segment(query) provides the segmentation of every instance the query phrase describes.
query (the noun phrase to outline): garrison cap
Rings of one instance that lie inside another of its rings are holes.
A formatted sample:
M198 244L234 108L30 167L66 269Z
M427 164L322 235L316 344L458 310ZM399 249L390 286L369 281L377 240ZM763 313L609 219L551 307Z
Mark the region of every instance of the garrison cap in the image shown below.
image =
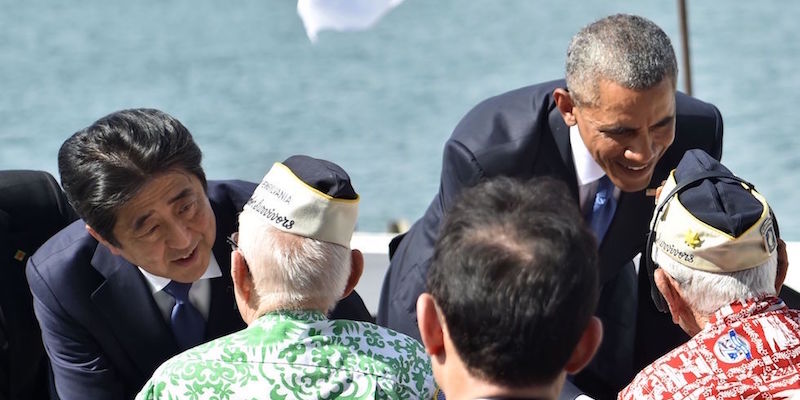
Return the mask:
M288 158L282 163L275 163L259 184L245 207L257 212L274 227L285 232L341 245L349 248L357 218L359 197L352 186L348 174L339 166L332 162L303 155L296 155Z
M774 218L766 199L750 184L737 177L722 164L701 150L694 149L687 152L678 165L669 175L652 222L654 238L653 249L657 248L682 265L694 269L717 273L729 273L753 268L764 263L776 251L777 242Z

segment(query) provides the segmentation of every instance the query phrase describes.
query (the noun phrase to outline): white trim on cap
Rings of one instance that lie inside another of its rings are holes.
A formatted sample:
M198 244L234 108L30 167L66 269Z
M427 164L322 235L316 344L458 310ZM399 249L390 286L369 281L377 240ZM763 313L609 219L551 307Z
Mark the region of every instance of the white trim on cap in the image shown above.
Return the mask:
M743 187L748 190L762 205L762 212L758 220L749 228L737 237L731 235L705 223L698 219L681 204L677 194L671 197L658 216L654 215L656 236L653 251L657 248L677 262L689 268L717 273L729 273L749 269L765 263L775 250L775 237L773 223L766 199L753 189L742 183ZM673 170L663 188L661 193L664 197L677 186ZM659 205L667 199L659 199Z
M339 199L326 194L307 184L296 176L290 169L281 163L275 163L257 187L252 196L245 206L259 214L274 227L285 232L349 247L357 219L359 198L353 199Z

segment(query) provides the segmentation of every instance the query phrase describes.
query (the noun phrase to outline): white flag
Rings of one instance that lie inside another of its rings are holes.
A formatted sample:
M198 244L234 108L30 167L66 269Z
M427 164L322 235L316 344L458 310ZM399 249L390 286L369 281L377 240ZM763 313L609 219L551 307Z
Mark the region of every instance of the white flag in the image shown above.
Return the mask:
M405 0L298 0L297 9L305 27L307 35L312 42L316 42L318 32L325 29L329 29L341 31L350 30L361 30L368 29L390 10Z

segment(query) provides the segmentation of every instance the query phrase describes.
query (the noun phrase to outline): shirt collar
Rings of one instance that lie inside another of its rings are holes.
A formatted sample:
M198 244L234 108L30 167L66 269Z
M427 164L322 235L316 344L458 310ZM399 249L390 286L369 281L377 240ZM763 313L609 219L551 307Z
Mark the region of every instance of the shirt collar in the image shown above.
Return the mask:
M138 267L146 279L151 289L151 293L155 293L161 291L165 286L171 282L171 279L155 275L148 272L140 267ZM198 280L220 277L222 274L218 263L212 251L209 261L209 264L205 272Z
M586 147L581 137L577 124L570 126L570 142L575 170L577 177L579 187L589 184L601 178L605 175L605 171L598 165Z
M260 324L270 324L276 322L289 320L293 321L310 322L323 321L328 319L324 313L316 310L275 310L267 313L259 317L256 322Z
M737 301L721 308L714 313L709 319L709 326L716 324L720 322L727 325L755 314L779 310L787 307L781 299L774 296L769 295L758 298L741 301Z

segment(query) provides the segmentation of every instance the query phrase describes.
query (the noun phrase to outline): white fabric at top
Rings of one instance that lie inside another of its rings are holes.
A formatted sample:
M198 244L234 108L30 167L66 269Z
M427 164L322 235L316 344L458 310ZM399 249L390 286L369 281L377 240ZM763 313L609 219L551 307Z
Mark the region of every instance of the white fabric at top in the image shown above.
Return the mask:
M307 35L312 42L316 42L318 32L325 29L340 30L361 30L368 29L390 10L400 4L404 0L298 0L297 11L303 22Z

